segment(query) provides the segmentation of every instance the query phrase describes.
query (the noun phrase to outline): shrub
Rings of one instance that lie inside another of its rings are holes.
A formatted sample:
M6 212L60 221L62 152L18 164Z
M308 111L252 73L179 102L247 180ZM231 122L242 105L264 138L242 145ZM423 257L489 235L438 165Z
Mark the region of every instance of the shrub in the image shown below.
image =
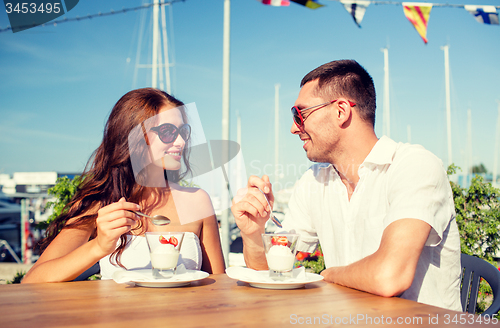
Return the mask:
M498 232L500 227L500 190L492 186L491 184L484 181L483 177L477 175L472 178L470 188L462 188L457 184L450 181L454 199L456 215L456 221L460 232L461 252L469 255L476 256L487 261L496 267L498 266L494 259L495 255L500 250L500 236ZM479 295L476 308L476 313L482 313L490 305L492 298L492 291L489 285L482 279L480 285ZM448 167L448 175L454 174L459 168L453 164Z
M454 182L450 182L454 198L457 224L460 232L461 242L461 252L470 255L476 256L486 260L495 265L494 257L500 248L500 236L498 233L500 225L500 201L499 203L500 190L494 187L489 183L484 182L483 176L475 175L472 180L469 188L462 188ZM448 169L448 175L453 174L459 168L452 164Z
M47 203L45 209L53 208L53 212L46 221L40 222L37 227L42 230L46 229L50 223L56 219L59 216L64 213L68 210L66 206L75 194L79 186L83 182L83 177L79 176L75 176L74 179L70 179L66 176L57 179L56 183L53 187L48 189L48 194L54 196L54 200Z
M303 266L310 271L318 274L325 269L324 257L321 248L319 244L314 253L298 252L296 256L297 261L295 265L297 267Z
M12 280L5 282L8 284L19 284L26 273L25 271L18 271Z

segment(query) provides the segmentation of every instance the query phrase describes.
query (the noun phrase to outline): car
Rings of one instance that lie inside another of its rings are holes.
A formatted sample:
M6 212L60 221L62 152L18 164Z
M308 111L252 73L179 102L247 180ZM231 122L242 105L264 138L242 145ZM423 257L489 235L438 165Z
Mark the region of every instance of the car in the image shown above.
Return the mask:
M21 206L7 198L0 198L0 261L16 261L16 256L19 256L21 252Z

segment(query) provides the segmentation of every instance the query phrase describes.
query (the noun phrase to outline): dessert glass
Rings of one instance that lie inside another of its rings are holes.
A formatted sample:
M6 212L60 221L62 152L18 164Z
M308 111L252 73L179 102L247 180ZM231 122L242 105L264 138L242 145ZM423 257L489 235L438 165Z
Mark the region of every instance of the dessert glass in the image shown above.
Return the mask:
M286 280L292 278L292 271L295 261L296 248L298 244L299 236L298 234L280 233L274 234L262 234L262 238L269 270L269 276L274 280Z
M180 250L185 232L145 232L146 237L150 252L153 278L160 279L170 278L174 276L177 266Z

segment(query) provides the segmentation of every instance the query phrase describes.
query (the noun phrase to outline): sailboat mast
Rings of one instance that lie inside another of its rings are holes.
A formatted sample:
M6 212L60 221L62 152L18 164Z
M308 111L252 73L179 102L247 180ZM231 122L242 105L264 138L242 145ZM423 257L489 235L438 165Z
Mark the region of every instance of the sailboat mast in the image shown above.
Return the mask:
M161 6L161 22L162 30L163 48L164 62L163 62L165 78L166 82L166 89L165 91L169 94L171 94L171 88L170 69L170 65L168 47L168 38L166 26L166 19L165 6ZM171 6L171 4L168 5Z
M472 172L472 130L471 115L471 111L472 110L468 109L467 114L467 164L466 162L467 168L467 174L471 174Z
M157 83L158 63L158 48L159 34L158 36L159 28L158 20L159 14L159 0L154 0L153 13L153 38L152 47L153 45L152 54L152 87L157 89Z
M390 106L389 83L389 67L388 48L383 48L382 50L384 54L384 94L383 117L383 134L390 138Z
M170 64L168 46L168 38L166 24L166 17L165 8L163 4L160 6L159 0L154 0L153 12L152 16L153 20L152 33L153 31L152 48L152 63L151 67L152 71L152 76L151 87L156 88L165 89L170 95L171 93ZM160 24L160 17L161 19L161 27ZM161 47L163 42L163 48Z
M495 147L494 152L494 162L493 173L492 182L493 186L497 187L499 185L495 182L497 181L498 169L498 150L500 146L500 101L496 101L498 102L498 115L496 129Z
M448 155L448 165L451 165L453 163L452 156L452 151L451 128L451 106L450 87L450 83L449 60L449 45L446 45L440 48L444 50L445 68L445 81L446 103L446 109L447 131Z
M237 161L237 166L236 170L237 178L237 186L243 186L242 175L242 156L238 156ZM241 117L238 111L237 113L237 142L241 149L242 144L241 129Z
M275 166L275 181L273 182L277 183L279 178L279 94L280 84L275 84L275 150L274 152L275 156L274 160Z
M223 52L222 91L222 140L229 140L230 98L229 89L230 91L230 0L224 0L223 37ZM222 185L221 202L222 213L221 222L221 242L224 258L226 263L226 267L228 266L229 250L229 201L229 181L223 181ZM222 163L228 163L229 153L228 143L226 141L222 150ZM230 172L226 175L230 177ZM227 168L229 169L229 164Z

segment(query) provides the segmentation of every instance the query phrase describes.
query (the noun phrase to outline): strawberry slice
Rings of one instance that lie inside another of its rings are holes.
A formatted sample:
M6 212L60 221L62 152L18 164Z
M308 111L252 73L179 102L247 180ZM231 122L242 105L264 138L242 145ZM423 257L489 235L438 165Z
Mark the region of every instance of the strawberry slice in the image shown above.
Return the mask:
M310 254L305 252L299 252L301 251L297 252L296 257L296 258L298 261L302 261L307 258Z
M276 245L287 246L288 244L288 240L286 236L273 236L271 240L272 245Z
M172 236L168 241L168 243L173 245L175 248L178 244L178 241L176 237Z
M159 240L161 244L167 244L169 243L169 239L164 238L162 235L160 235Z

